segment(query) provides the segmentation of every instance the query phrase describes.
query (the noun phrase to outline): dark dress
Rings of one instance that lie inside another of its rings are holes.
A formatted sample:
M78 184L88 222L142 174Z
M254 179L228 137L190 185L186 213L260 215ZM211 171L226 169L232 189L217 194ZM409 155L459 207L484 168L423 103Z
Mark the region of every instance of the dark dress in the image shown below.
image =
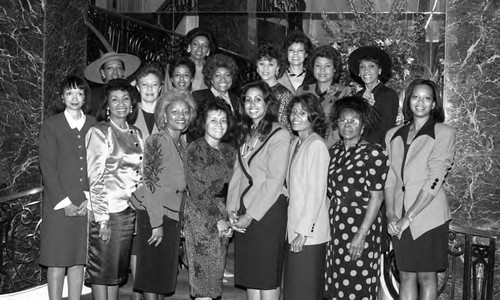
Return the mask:
M227 184L231 178L235 157L235 149L224 143L220 143L220 149L212 148L203 137L195 141L188 146L186 156L186 179L191 195L189 199L185 204L185 223L184 232L186 243L189 267L189 274L190 294L194 297L207 297L216 298L222 296L222 285L227 249L228 238L218 236L217 222L221 220L227 220L227 215L225 203L227 191Z
M284 86L280 82L271 87L271 92L274 97L278 100L279 105L278 116L278 120L281 124L287 128L289 132L293 132L292 131L291 125L288 118L287 109L290 101L293 97L293 94Z
M325 285L325 296L329 299L376 299L378 288L380 247L381 235L381 218L379 214L368 231L361 258L356 261L352 261L348 251L352 240L363 221L368 205L370 197L370 191L382 191L388 170L387 155L379 145L371 144L357 145L346 150L343 141L339 141L330 150L330 163L328 179L328 196L331 200L331 206L329 211L332 241L328 243L326 264Z
M89 128L97 122L94 117L87 115L85 123L81 130L71 129L65 117L64 112L45 119L40 133L39 158L44 184L44 196L41 232L40 264L51 267L67 267L75 265L84 265L86 261L87 243L87 217L66 217L64 209L54 210L55 206L67 196L74 205L78 206L86 199L84 191L89 191L89 184L87 174L87 166L85 144L85 136Z

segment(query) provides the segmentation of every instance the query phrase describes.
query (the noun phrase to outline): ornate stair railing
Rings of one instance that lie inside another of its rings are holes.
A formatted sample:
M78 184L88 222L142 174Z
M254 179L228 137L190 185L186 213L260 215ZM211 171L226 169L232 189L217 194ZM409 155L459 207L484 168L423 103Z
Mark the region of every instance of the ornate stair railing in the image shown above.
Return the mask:
M100 33L105 40L115 51L132 54L140 57L142 61L148 63L157 62L166 67L169 60L185 54L183 48L183 36L171 31L168 31L156 26L93 6L89 6L87 23ZM238 86L258 78L255 67L251 60L236 53L221 48L220 52L230 56L234 59L240 70L239 75L236 81ZM100 57L101 53L107 51L100 40L96 36L92 31L89 31L88 44L87 61L91 62Z
M40 233L42 193L44 187L38 187L13 195L0 198L0 248L1 252L0 261L0 294L6 294L24 290L46 283L45 271L39 265L38 260L40 252Z
M449 264L446 271L439 274L439 291L440 299L489 300L493 299L493 288L495 265L495 259L496 243L499 236L498 232L473 229L451 224L450 227L448 257ZM398 299L397 287L399 280L399 273L396 265L393 250L383 256L384 262L384 275L386 287L393 298Z

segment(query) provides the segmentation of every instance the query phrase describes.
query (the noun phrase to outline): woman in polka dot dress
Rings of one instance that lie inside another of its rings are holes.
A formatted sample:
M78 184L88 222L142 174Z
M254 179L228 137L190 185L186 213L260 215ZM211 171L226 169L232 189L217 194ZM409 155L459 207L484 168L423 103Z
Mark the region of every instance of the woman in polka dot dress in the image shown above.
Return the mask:
M330 162L328 180L328 197L332 200L329 211L332 241L328 243L325 279L325 296L329 299L376 299L378 288L381 229L380 207L383 201L383 190L388 168L386 152L378 145L370 143L363 139L363 134L369 133L378 120L378 116L373 107L360 97L347 97L337 101L332 113L332 124L338 126L339 134L343 138L330 149Z

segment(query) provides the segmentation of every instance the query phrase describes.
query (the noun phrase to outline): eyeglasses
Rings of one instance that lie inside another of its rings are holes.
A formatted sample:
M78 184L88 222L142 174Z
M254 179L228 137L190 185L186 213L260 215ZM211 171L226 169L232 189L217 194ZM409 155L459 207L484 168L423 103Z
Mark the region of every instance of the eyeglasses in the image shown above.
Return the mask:
M344 126L348 124L352 126L358 126L360 124L360 120L356 118L351 118L349 119L339 119L337 122L339 126Z

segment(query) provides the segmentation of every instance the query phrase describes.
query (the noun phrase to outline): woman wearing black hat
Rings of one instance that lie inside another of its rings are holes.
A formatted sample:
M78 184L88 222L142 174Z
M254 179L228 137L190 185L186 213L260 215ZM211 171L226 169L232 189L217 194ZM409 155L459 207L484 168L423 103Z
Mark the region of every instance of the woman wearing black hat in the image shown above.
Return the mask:
M398 114L399 102L398 96L396 92L383 84L391 77L391 58L385 51L379 48L370 46L361 47L352 52L348 59L349 69L353 78L365 87L357 94L364 98L372 105L376 108L380 116L380 120L371 133L364 137L369 141L384 146L384 138L387 131L391 128L396 125L396 119Z

